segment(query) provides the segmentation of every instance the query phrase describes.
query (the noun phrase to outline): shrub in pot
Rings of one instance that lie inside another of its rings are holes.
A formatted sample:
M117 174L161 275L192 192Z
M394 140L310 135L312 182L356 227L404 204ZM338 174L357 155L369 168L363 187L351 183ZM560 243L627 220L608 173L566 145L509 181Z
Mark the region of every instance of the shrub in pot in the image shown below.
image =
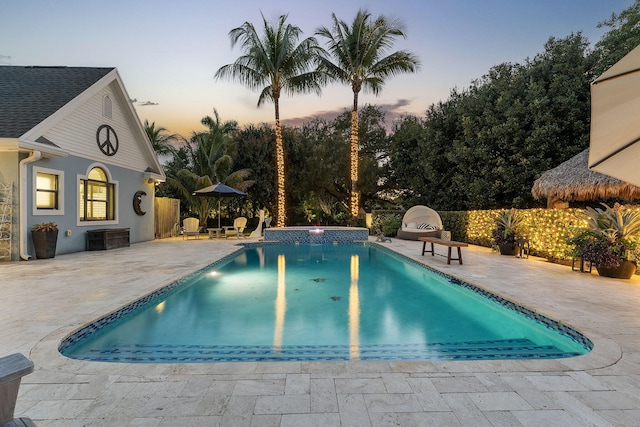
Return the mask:
M54 258L57 244L58 228L56 224L52 222L47 223L35 224L32 228L31 234L34 245L35 254L38 259Z
M499 248L501 255L516 255L517 251L517 240L519 228L521 227L523 220L522 214L514 208L509 209L511 210L500 211L494 219L496 227L492 233L492 237L495 244Z
M628 279L635 273L637 257L637 239L640 234L640 211L629 209L617 203L612 207L602 203L604 209L596 209L589 207L584 211L584 218L587 222L587 228L574 238L577 247L575 253L596 267L598 273L602 276Z

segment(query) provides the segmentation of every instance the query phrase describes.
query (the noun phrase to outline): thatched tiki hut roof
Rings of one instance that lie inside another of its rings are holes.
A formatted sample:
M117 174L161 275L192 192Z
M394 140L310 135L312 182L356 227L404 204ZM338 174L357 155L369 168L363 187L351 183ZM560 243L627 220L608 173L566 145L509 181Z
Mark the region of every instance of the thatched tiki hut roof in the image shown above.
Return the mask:
M615 198L626 200L640 199L640 187L635 186L606 175L588 169L589 148L580 153L556 167L543 173L533 184L532 193L536 199L547 198L547 207L554 207L557 202L582 201Z

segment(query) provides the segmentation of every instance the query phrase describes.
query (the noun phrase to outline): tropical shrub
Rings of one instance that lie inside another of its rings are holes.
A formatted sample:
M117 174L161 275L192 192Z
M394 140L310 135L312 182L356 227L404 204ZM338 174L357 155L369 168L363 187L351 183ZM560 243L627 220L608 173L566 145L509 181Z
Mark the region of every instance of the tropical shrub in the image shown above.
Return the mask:
M514 244L523 222L523 217L521 213L513 207L509 210L501 211L496 215L495 220L496 228L493 230L492 235L494 242L497 246L508 244Z
M588 226L572 240L575 246L573 254L581 255L584 260L590 262L598 268L612 269L619 266L623 260L637 261L637 238L640 234L640 211L629 209L618 203L611 207L603 203L604 209L587 207L583 215Z

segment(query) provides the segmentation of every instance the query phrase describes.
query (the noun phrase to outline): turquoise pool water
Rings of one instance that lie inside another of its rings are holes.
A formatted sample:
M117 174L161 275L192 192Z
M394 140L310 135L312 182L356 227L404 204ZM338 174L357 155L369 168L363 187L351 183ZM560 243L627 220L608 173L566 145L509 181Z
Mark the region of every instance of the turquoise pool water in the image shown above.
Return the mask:
M149 363L170 362L331 360L439 360L561 358L587 353L591 347L590 341L574 330L475 287L435 272L377 245L362 243L335 245L308 245L250 244L241 251L95 322L66 338L60 346L61 353L68 357L87 360Z

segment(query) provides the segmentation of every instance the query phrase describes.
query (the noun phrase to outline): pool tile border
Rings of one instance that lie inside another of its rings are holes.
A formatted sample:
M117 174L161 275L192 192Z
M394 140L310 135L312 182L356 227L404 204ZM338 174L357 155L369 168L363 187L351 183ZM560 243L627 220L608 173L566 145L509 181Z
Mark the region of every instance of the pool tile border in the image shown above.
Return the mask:
M400 253L391 250L382 245L372 242L368 243L380 248L391 255L399 257L418 266L425 268L441 276L446 279L451 283L465 288L501 305L510 310L517 312L542 324L548 328L561 334L569 338L582 346L589 351L593 349L593 344L591 340L575 329L555 320L549 318L535 311L513 302L494 293L451 275L443 272Z
M93 334L98 333L107 326L131 314L136 311L154 303L159 299L168 295L183 286L193 278L214 267L225 264L235 258L239 252L246 248L280 244L283 243L278 241L263 241L242 243L242 247L218 260L146 295L90 323L79 328L64 338L58 346L58 350L61 354L81 340ZM503 306L508 309L519 313L569 338L590 352L593 348L593 342L575 329L547 317L535 311L522 306L484 289L429 266L377 243L366 241L351 242L333 243L338 244L352 243L367 246L373 246L392 256L398 257L413 264L430 271L446 279L451 283L463 287ZM198 362L194 358L177 358L166 363ZM159 362L158 358L141 358L137 360L128 360L134 362ZM375 360L425 360L419 358L393 359L380 358ZM317 358L305 358L309 361L324 361L335 359ZM221 362L238 361L232 358L224 359L216 359ZM255 359L252 361L268 361L274 359ZM473 360L484 360L482 356ZM485 359L493 361L493 356ZM285 359L290 362L297 359ZM454 357L448 360L459 360Z
M171 293L176 291L183 286L193 278L214 267L227 263L237 256L243 249L239 249L206 266L180 278L116 310L90 323L79 328L63 339L58 347L58 351L63 354L65 350L74 345L79 341L93 334L98 332L103 328L131 314L136 311L154 303L159 299L167 296Z

